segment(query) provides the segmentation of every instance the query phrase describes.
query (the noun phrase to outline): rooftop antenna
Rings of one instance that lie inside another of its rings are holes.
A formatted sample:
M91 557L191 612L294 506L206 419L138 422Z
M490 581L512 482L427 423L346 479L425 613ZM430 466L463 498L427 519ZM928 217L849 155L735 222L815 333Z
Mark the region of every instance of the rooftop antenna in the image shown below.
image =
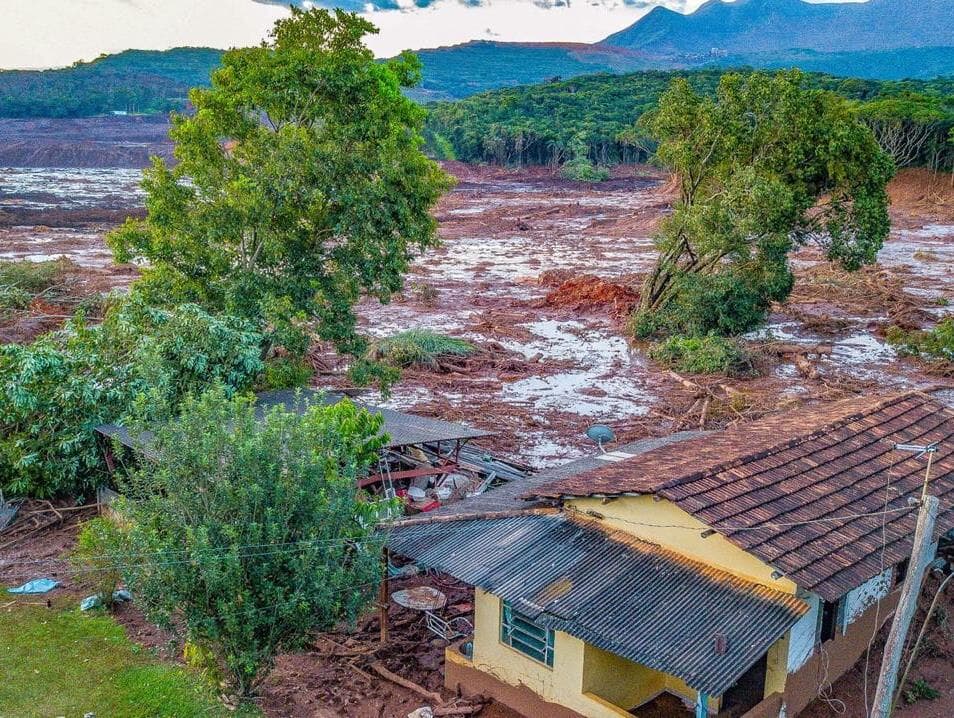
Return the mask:
M916 454L915 459L920 459L926 454L928 457L922 493L922 501L927 495L928 486L934 455L937 451L938 447L938 442L934 442L926 445L898 443L894 445L895 450L910 452Z
M589 439L597 443L601 452L605 454L604 444L615 441L615 434L611 428L602 424L594 424L587 429L585 433Z

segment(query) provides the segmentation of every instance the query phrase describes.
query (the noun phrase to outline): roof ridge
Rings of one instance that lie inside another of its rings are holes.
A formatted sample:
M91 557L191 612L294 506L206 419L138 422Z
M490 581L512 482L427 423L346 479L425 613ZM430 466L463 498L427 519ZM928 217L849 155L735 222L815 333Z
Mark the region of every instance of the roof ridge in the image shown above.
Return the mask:
M695 481L710 475L731 469L749 462L760 460L780 451L791 448L815 439L835 429L918 395L944 409L948 409L935 400L921 391L914 389L883 397L874 403L846 414L822 425L805 434L801 434L740 455L697 471L667 481L655 488L654 493ZM762 418L750 423L735 426L732 430L740 430L752 424L762 422ZM847 404L860 401L858 396L835 402Z
M742 585L763 590L769 592L781 602L798 610L803 614L808 611L808 605L797 596L738 575L709 563L688 556L676 550L640 537L618 528L607 527L601 523L601 520L581 513L564 511L560 514L569 522L595 529L602 533L610 540L636 550L646 547L666 560L670 560L700 571L713 581L736 588Z

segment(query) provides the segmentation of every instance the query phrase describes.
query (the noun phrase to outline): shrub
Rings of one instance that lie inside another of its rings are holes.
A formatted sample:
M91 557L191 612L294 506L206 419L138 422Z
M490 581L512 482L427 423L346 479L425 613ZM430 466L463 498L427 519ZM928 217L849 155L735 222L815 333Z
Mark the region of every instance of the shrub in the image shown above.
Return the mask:
M595 165L584 157L579 157L569 161L562 165L560 173L563 178L574 181L581 182L595 183L607 180L610 176L610 172L606 167Z
M105 518L94 518L84 524L79 534L71 556L72 562L84 575L101 597L103 606L109 610L113 605L113 595L121 582L122 574L118 566L123 563L120 557L121 531L113 521Z
M298 387L304 386L308 384L313 374L313 369L305 360L284 356L271 358L265 362L264 369L257 383L258 387L263 390L274 390Z
M106 473L93 429L100 424L122 421L133 410L159 417L171 414L184 395L197 392L215 382L222 382L233 390L248 388L261 369L260 348L262 338L247 322L229 317L213 317L194 305L182 305L171 311L146 307L133 297L111 305L102 324L91 328L78 316L61 330L45 335L29 346L0 345L0 487L10 494L43 497L59 494L80 494L94 487Z
M72 262L64 258L39 262L34 262L26 260L10 261L0 261L0 287L14 287L32 295L47 289L56 283L65 272L72 268Z
M719 373L733 376L751 373L753 369L752 359L747 351L738 341L714 335L688 337L684 336L673 336L653 346L650 351L650 357L656 361L677 371L695 374L708 374Z
M246 697L264 677L279 649L296 647L313 629L326 629L343 619L354 620L374 596L380 574L383 537L375 532L377 506L359 499L354 482L377 458L385 440L380 431L382 420L346 400L334 405L309 404L301 414L277 406L260 420L250 397L229 398L222 387L185 400L177 420L160 426L150 447L156 459L145 463L120 482L126 499L116 508L129 523L127 553L143 558L126 566L126 581L151 619L168 627L184 626L190 641L211 651Z
M922 699L930 700L934 700L940 697L941 693L927 682L924 678L919 678L909 683L904 692L905 701L909 704L915 703Z
M950 367L954 362L954 318L948 317L937 324L933 329L926 331L916 330L908 331L896 326L890 327L886 333L886 338L890 344L894 345L902 355L919 357L933 363Z
M391 366L404 368L414 366L433 369L438 367L438 359L444 356L471 356L476 348L465 340L450 337L428 330L409 330L372 343L369 349L368 358L373 361L382 362Z

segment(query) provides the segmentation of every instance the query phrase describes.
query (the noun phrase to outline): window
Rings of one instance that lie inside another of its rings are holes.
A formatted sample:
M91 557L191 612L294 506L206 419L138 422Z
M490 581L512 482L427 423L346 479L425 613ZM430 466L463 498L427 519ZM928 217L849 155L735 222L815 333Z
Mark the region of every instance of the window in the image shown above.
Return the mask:
M909 559L907 558L897 564L894 580L894 585L897 586L901 584L905 581L908 572L909 564Z
M822 643L834 639L841 624L841 616L843 599L836 602L824 601L823 603L821 616L820 639Z
M553 667L554 639L554 631L539 626L526 616L513 609L509 602L504 601L502 606L501 627L501 642L522 653L548 666Z

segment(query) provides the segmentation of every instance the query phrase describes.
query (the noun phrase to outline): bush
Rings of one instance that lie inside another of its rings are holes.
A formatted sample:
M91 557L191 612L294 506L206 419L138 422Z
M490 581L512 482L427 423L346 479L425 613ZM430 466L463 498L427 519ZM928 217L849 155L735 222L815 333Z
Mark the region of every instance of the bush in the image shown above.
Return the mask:
M444 356L471 356L476 348L465 340L450 337L428 330L409 330L371 343L368 354L368 360L382 362L391 366L405 368L413 366L434 369L438 367L438 359Z
M926 331L915 330L908 331L896 326L890 327L886 333L886 338L889 343L895 346L902 355L919 357L929 362L936 364L941 368L954 368L954 318L948 317L937 324L933 329Z
M635 336L642 338L663 334L702 336L712 333L724 336L737 336L756 328L762 323L774 299L787 295L793 280L787 265L781 265L771 274L761 272L753 277L741 271L726 271L715 274L683 274L674 281L674 297L657 311L636 313L631 322L631 329Z
M565 179L580 182L596 183L607 180L610 176L610 172L606 167L595 165L585 158L576 158L565 163L561 168L560 174Z
M75 567L84 572L85 578L93 585L95 592L101 596L103 606L109 610L113 605L113 595L123 578L118 566L123 563L119 557L121 542L121 531L113 521L105 518L94 518L84 524L77 538L76 545L70 558Z
M940 697L941 693L922 678L918 678L910 683L904 692L905 701L909 704L915 703L922 699L930 700L934 700Z
M234 390L248 388L261 369L260 348L262 337L246 322L229 317L213 317L194 305L182 305L171 311L148 308L132 297L111 305L102 324L91 328L79 317L28 346L0 345L0 487L9 494L45 497L60 494L81 494L93 488L105 475L104 461L92 430L100 424L123 421L132 411L146 412L155 418L170 415L185 394L195 393L215 382L222 382Z
M250 397L229 398L222 387L185 401L177 420L160 426L150 447L155 456L120 482L125 498L116 508L129 524L126 552L143 558L128 564L124 577L151 619L168 627L183 625L192 643L211 650L243 696L249 695L266 674L279 650L298 647L313 629L328 629L342 619L355 620L375 594L381 571L382 536L375 531L378 507L357 497L356 480L375 462L386 439L380 434L382 418L345 401L330 406L316 401L297 413L278 406L260 420Z
M277 390L304 386L308 384L313 374L313 368L304 360L286 356L284 357L275 357L266 361L263 372L257 383L258 388L265 390Z
M733 376L753 373L752 357L738 341L714 335L708 335L699 337L673 336L653 346L650 351L650 358L679 372L695 374L713 374L718 373Z
M56 283L65 272L72 268L73 263L64 258L39 262L34 262L26 260L12 261L0 261L0 288L9 287L16 288L28 293L35 294L47 289Z

